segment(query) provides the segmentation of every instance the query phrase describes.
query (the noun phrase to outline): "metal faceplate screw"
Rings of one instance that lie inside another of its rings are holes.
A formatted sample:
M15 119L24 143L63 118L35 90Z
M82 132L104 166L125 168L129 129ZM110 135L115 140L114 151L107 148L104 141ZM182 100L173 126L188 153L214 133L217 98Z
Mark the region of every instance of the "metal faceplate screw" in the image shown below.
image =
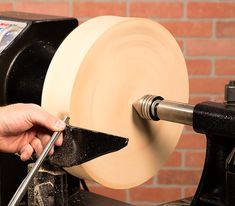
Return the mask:
M234 80L230 80L228 84L225 85L225 92L224 99L226 103L227 101L227 104L235 104L235 82Z

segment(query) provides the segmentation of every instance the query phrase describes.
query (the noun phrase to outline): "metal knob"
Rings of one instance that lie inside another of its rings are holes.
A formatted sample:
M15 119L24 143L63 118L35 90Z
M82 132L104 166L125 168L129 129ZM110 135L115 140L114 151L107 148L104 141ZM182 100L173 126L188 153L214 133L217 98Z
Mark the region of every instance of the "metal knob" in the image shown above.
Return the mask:
M227 104L235 104L235 82L234 80L230 80L228 84L225 85L225 92L224 99L226 103L227 101Z
M189 104L182 103L165 100L160 96L149 95L145 95L134 103L133 106L141 118L151 120L164 120L188 125L192 125L193 119L193 114L194 106Z

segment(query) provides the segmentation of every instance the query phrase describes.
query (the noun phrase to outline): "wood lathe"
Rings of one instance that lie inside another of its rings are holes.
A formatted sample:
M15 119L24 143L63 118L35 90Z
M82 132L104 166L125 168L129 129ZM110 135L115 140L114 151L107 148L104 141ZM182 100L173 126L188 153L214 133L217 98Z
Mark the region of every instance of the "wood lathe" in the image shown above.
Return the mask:
M55 150L55 154L47 159L28 188L28 196L24 196L20 205L40 205L117 206L126 206L130 204L112 199L89 192L84 180L92 180L104 186L115 189L125 189L135 187L150 179L161 167L173 151L180 137L184 124L193 126L195 132L204 133L207 139L207 152L204 170L196 195L192 198L162 205L221 206L231 206L235 204L235 191L234 187L235 179L234 153L235 85L233 81L226 85L225 102L220 104L211 102L199 103L195 105L188 105L189 90L187 70L182 52L172 35L161 25L148 19L129 17L102 16L91 19L78 26L78 21L74 18L68 18L13 12L1 12L0 17L0 104L4 105L21 102L26 103L36 103L51 113L61 118L65 115L70 116L70 122L64 133L64 144ZM29 170L33 168L33 160L26 163L21 162L16 155L0 154L0 205L7 205L19 185L27 174L27 166L29 163Z

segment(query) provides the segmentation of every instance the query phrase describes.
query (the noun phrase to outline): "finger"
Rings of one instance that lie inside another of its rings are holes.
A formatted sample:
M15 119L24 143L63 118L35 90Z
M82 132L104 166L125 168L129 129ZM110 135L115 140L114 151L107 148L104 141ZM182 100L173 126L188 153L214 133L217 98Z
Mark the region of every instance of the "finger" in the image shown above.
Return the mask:
M42 141L43 147L45 147L50 139L52 137L48 135L44 135L40 137L41 141ZM57 140L56 139L55 145L57 146L61 146L63 141L63 138L61 134ZM54 145L48 154L51 155L54 153Z
M49 141L51 137L52 136L44 133L38 133L37 136L41 141L44 148L46 146ZM63 141L63 135L61 134L58 138L55 143L56 146L61 146Z
M54 153L54 145L48 154L51 155Z
M61 131L65 129L66 125L64 122L56 117L55 117L47 112L39 106L34 104L28 104L28 113L29 121L34 124L38 124L47 128L50 130L55 131Z
M43 148L45 148L49 141L51 137L52 136L44 133L38 133L37 135L39 139L40 139L43 146ZM51 155L54 153L54 145L48 154Z
M32 155L34 150L30 144L25 145L21 150L20 153L20 157L22 161L25 161L29 159Z
M55 144L57 146L61 146L63 142L63 136L62 133L56 141Z
M43 147L42 143L39 139L35 137L35 139L34 137L30 143L32 147L35 151L36 152L36 156L39 157L39 156L42 152L43 151Z
M49 141L51 137L50 135L46 134L39 134L37 135L40 140L41 140L43 147L45 147Z

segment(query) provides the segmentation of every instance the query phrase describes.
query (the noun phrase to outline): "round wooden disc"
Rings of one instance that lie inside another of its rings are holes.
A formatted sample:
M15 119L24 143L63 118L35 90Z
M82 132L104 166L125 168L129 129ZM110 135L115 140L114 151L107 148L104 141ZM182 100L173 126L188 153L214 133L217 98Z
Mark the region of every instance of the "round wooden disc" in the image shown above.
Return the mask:
M129 138L129 143L127 147L119 151L102 156L79 166L65 169L75 176L92 179L101 184L111 188L129 188L140 184L152 177L166 160L174 149L182 131L183 126L178 124L163 121L155 122L141 119L132 107L133 103L144 95L149 94L159 95L167 99L186 103L188 99L188 78L184 59L179 47L174 39L168 31L156 22L147 19L104 16L92 19L82 24L69 35L60 46L52 61L45 79L42 98L42 106L51 113L60 117L64 114L68 114L71 118L70 123L76 126L99 131Z

